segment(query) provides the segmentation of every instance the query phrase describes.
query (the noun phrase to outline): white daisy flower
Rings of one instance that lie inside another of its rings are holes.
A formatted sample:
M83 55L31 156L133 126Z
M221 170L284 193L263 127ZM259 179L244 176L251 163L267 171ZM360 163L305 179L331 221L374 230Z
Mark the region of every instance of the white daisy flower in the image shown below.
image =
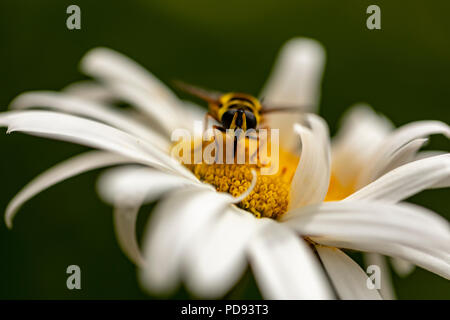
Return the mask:
M201 109L178 98L149 72L119 53L103 48L91 50L82 60L81 70L100 81L73 84L62 92L31 92L22 94L10 104L14 111L0 114L0 125L8 127L8 132L19 131L35 135L82 144L96 149L61 163L32 180L10 203L6 212L6 223L11 228L13 217L24 202L50 186L82 172L102 167L132 163L140 166L124 166L106 171L99 180L98 189L102 198L114 206L114 219L118 240L123 250L138 267L141 282L150 292L163 293L173 292L182 280L190 291L200 297L221 297L239 280L249 263L265 299L381 299L380 291L369 288L365 271L340 249L344 248L398 258L450 279L450 228L446 220L426 208L399 202L425 189L450 186L450 154L429 155L418 152L428 136L435 133L450 136L450 127L439 121L416 122L393 131L388 121L374 115L366 108L359 108L350 114L337 138L331 144L326 122L315 114L325 56L323 49L317 42L307 39L293 39L285 45L271 77L263 90L264 101L271 104L309 107L303 115L273 114L267 119L271 128L280 128L280 171L273 176L251 175L251 165L232 165L206 164L184 165L169 155L172 144L169 138L175 128L192 129L192 122L202 116ZM135 224L140 206L161 198L147 224L141 250L136 237ZM138 113L120 110L108 104L112 101L125 101L135 107ZM25 110L33 107L41 107L53 111Z

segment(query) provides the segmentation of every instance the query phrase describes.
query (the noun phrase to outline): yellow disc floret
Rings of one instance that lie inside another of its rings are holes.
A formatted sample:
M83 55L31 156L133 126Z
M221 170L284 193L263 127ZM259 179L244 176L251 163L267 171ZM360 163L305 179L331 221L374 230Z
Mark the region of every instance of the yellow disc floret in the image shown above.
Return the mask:
M215 163L208 164L203 161L201 163L191 164L183 163L198 179L215 187L217 191L230 193L233 197L238 197L246 191L251 185L253 176L251 170L255 170L257 177L256 183L251 193L237 205L241 208L252 213L257 217L266 217L275 219L287 211L290 197L290 186L292 178L295 172L299 157L279 149L277 171L272 174L261 174L261 169L268 165L261 164L258 160L257 164L247 162L243 164ZM202 147L203 151L207 144Z

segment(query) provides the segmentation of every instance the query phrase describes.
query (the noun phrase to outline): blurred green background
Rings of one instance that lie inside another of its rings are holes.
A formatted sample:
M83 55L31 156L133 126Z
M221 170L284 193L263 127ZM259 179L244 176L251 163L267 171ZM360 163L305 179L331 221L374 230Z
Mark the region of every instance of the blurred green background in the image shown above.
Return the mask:
M77 70L78 61L88 49L97 46L107 46L124 53L141 63L164 81L178 79L222 90L237 90L257 94L270 70L279 47L292 36L304 36L317 39L326 47L327 63L322 86L321 112L335 133L340 114L353 103L365 101L389 117L397 125L423 119L450 120L450 19L450 1L366 1L362 0L278 1L142 0L123 1L1 0L0 5L0 111L6 110L10 100L23 91L39 89L59 89L70 83L84 78ZM7 230L1 218L0 227L0 299L69 299L78 298L101 299L139 299L148 297L137 284L135 268L120 251L113 234L111 208L101 202L95 193L96 171L74 178L43 193L24 206L16 218L13 230ZM17 134L5 135L2 127L0 137L0 210L4 210L8 202L25 183L45 169L86 149L79 146ZM450 299L450 282L418 268L409 278L394 278L399 299ZM450 217L449 189L424 192L410 200ZM260 297L249 272L229 297L236 298L255 298ZM66 267L72 264L80 265L82 272L82 291L69 291L66 287ZM381 8L382 30L369 31L366 27L366 7L377 3ZM70 31L66 27L66 7L74 3L81 7L82 29ZM448 140L438 137L432 139L429 149L449 149ZM188 297L182 290L175 298ZM140 226L145 221L145 215L140 218Z

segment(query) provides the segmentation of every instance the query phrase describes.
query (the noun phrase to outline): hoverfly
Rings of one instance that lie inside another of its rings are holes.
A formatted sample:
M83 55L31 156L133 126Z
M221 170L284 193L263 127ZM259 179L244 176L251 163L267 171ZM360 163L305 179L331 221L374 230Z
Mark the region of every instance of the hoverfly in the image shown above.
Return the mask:
M265 114L277 112L300 112L299 108L287 107L272 107L263 105L258 99L251 95L237 92L222 93L213 91L208 91L202 88L198 87L178 81L175 82L177 87L186 92L207 102L208 102L208 111L205 115L205 129L207 128L209 118L212 118L222 125L219 126L215 125L214 128L224 132L228 129L243 130L254 129L258 128L262 121Z
M196 97L208 102L208 111L205 115L204 122L204 132L208 127L210 117L221 125L213 125L212 128L224 133L231 129L234 133L234 157L238 149L237 144L242 132L245 138L259 141L258 146L254 153L250 156L252 160L256 157L260 147L266 144L268 138L261 140L258 135L246 134L253 130L260 129L268 129L268 127L260 127L266 114L277 112L300 112L299 108L287 107L268 107L262 104L260 100L251 95L238 92L223 93L211 91L182 82L176 81L175 85L182 90ZM218 154L216 154L216 162L218 159Z

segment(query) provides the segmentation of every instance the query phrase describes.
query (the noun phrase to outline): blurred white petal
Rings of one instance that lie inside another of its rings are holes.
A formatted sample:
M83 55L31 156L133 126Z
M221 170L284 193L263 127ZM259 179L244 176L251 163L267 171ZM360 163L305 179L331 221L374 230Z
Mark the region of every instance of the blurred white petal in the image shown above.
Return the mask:
M352 107L344 115L337 135L332 142L332 172L340 183L345 186L353 184L356 180L359 173L368 163L382 141L394 128L392 124L389 120L373 111L368 105L359 104Z
M113 91L124 101L129 103L134 107L140 110L154 121L152 126L154 130L158 129L165 135L169 137L175 129L187 127L186 126L183 109L179 108L174 111L173 103L161 98L153 93L147 92L136 86L130 83L119 81L113 81L108 84ZM176 104L181 106L181 101Z
M438 121L418 121L403 126L397 129L385 138L384 142L379 147L370 162L368 162L360 176L358 184L359 186L363 186L371 182L380 176L391 163L397 158L398 154L405 152L405 148L411 148L411 141L424 138L434 134L442 134L448 138L450 138L450 127L445 123ZM417 150L412 149L415 153Z
M118 243L122 250L133 263L140 267L144 266L145 262L144 258L138 244L136 232L136 221L141 205L136 197L133 202L129 204L125 203L118 203L114 208L113 218L114 220L114 229Z
M143 140L125 132L107 125L94 121L70 115L46 111L12 111L0 114L0 126L8 126L8 133L16 131L21 131L33 135L71 142L116 153L134 159L137 163L145 164L166 171L172 171L185 176L191 179L195 178L192 173L171 157Z
M165 139L153 130L128 117L125 113L117 109L111 107L107 107L99 103L87 100L86 99L52 91L37 91L33 92L27 92L20 95L11 102L10 107L14 109L23 109L35 107L43 107L91 118L108 124L144 139L153 144L162 150L167 151L169 147L169 141Z
M262 294L265 299L333 299L333 294L326 277L317 259L312 250L300 236L276 223L271 223L259 232L250 243L249 250L251 267Z
M423 159L440 155L446 154L448 152L433 150L428 150L426 151L421 151L417 153L414 159L415 160L419 160Z
M290 191L291 193L290 208L296 208L307 205L322 202L325 197L328 190L330 175L330 162L328 133L328 129L326 125L319 117L313 116L308 116L312 129L310 130L300 125L296 125L296 130L301 137L302 149L299 163L293 178Z
M381 176L395 169L400 166L412 161L414 161L418 152L422 147L428 143L428 139L424 138L419 138L421 139L416 139L409 142L402 147L396 152L395 152L387 165L382 169L381 169L377 175L377 177Z
M263 99L262 104L269 109L279 107L292 107L304 112L316 112L318 108L320 97L322 75L325 62L325 52L321 44L314 40L305 38L295 38L286 43L281 50L272 72L260 96ZM266 120L269 127L280 129L280 142L285 149L293 151L298 148L298 142L293 131L293 125L301 120L301 113L293 112L281 112L267 115Z
M170 101L177 101L176 96L157 78L147 70L137 63L128 57L116 51L107 48L99 47L93 49L86 53L80 63L80 67L83 72L95 78L98 78L106 82L115 81L125 82L154 94L163 99Z
M436 251L441 250L449 250L450 236L450 227L446 219L433 212L421 207L409 204L391 204L380 202L354 201L346 202L329 202L292 210L281 217L282 222L306 236L321 237L328 239L344 240L357 243L374 241L407 245L422 250Z
M450 256L448 246L446 249L438 250L429 250L425 248L414 248L406 245L402 245L388 241L365 241L365 239L358 241L350 241L340 240L323 237L313 237L312 239L319 244L355 250L361 251L378 253L392 257L403 259L423 268L440 276L450 280Z
M102 199L114 206L114 222L116 235L120 246L126 255L137 265L143 266L144 260L138 245L136 233L136 221L139 210L142 205L156 200L169 191L188 185L192 185L191 181L179 176L165 173L145 167L127 166L108 170L102 174L98 181L97 186L98 191Z
M367 281L370 281L367 275L360 267L360 266L344 253L340 250L336 248L330 248L321 246L317 246L316 248L323 263L340 298L344 300L380 300L381 298L377 289L369 289L367 285Z
M426 158L421 160L414 161L399 167L387 173L383 176L354 193L342 201L365 200L380 200L392 203L400 201L428 188L445 187L450 186L450 154L445 154Z
M191 185L196 183L181 176L166 173L146 167L140 167L126 166L105 171L100 177L97 182L97 189L100 196L107 203L114 205L121 201L130 202L129 197L136 197L139 202L149 203L157 199L166 192L184 186ZM202 183L198 182L199 186Z
M158 79L144 68L129 58L115 51L105 48L95 48L88 52L82 60L80 65L83 72L89 75L102 80L114 91L117 96L126 101L131 103L155 120L155 124L162 126L166 134L170 135L173 130L183 124L183 118L180 116L178 107L180 103L179 99L173 94L171 90Z
M76 82L72 83L62 89L62 92L67 94L88 100L93 101L100 103L109 103L116 102L117 98L113 91L108 87L96 82L92 80L83 80Z
M320 92L322 76L325 62L325 52L321 44L314 40L305 38L296 38L287 42L282 48L270 77L267 82L261 95L264 99L264 103L268 105L292 107L298 107L307 112L315 112L320 98Z
M113 165L133 162L134 161L120 155L97 151L91 151L74 157L60 163L43 172L27 184L8 204L5 214L5 220L6 224L10 229L12 226L12 221L19 208L27 201L44 190L62 181L87 171L99 168Z
M207 111L207 109L197 104L187 100L183 100L182 102L183 106L182 106L184 113L183 112L183 117L185 117L185 126L190 125L186 128L188 129L192 132L194 131L195 125L200 126L198 127L202 129L201 130L200 134L203 134L204 123L205 115Z
M179 283L181 270L181 264L187 249L191 243L192 238L198 233L202 232L224 211L230 200L231 196L202 188L184 188L169 195L157 205L146 227L143 243L143 249L145 261L145 265L141 270L140 277L145 287L152 292L165 293L173 291Z
M185 262L186 284L189 289L194 292L203 297L218 298L223 296L241 277L247 266L246 250L250 240L255 232L265 225L266 219L257 219L251 214L232 206L230 206L223 215L210 225L208 229L194 237L190 245L187 250Z
M388 265L385 257L377 253L364 253L363 257L366 267L373 265L380 267L380 273L381 280L379 292L380 292L382 298L386 300L395 300L396 297L391 277L391 272Z
M405 277L409 275L413 272L415 268L414 264L406 260L399 258L391 258L391 263L393 268L397 274L403 277Z

